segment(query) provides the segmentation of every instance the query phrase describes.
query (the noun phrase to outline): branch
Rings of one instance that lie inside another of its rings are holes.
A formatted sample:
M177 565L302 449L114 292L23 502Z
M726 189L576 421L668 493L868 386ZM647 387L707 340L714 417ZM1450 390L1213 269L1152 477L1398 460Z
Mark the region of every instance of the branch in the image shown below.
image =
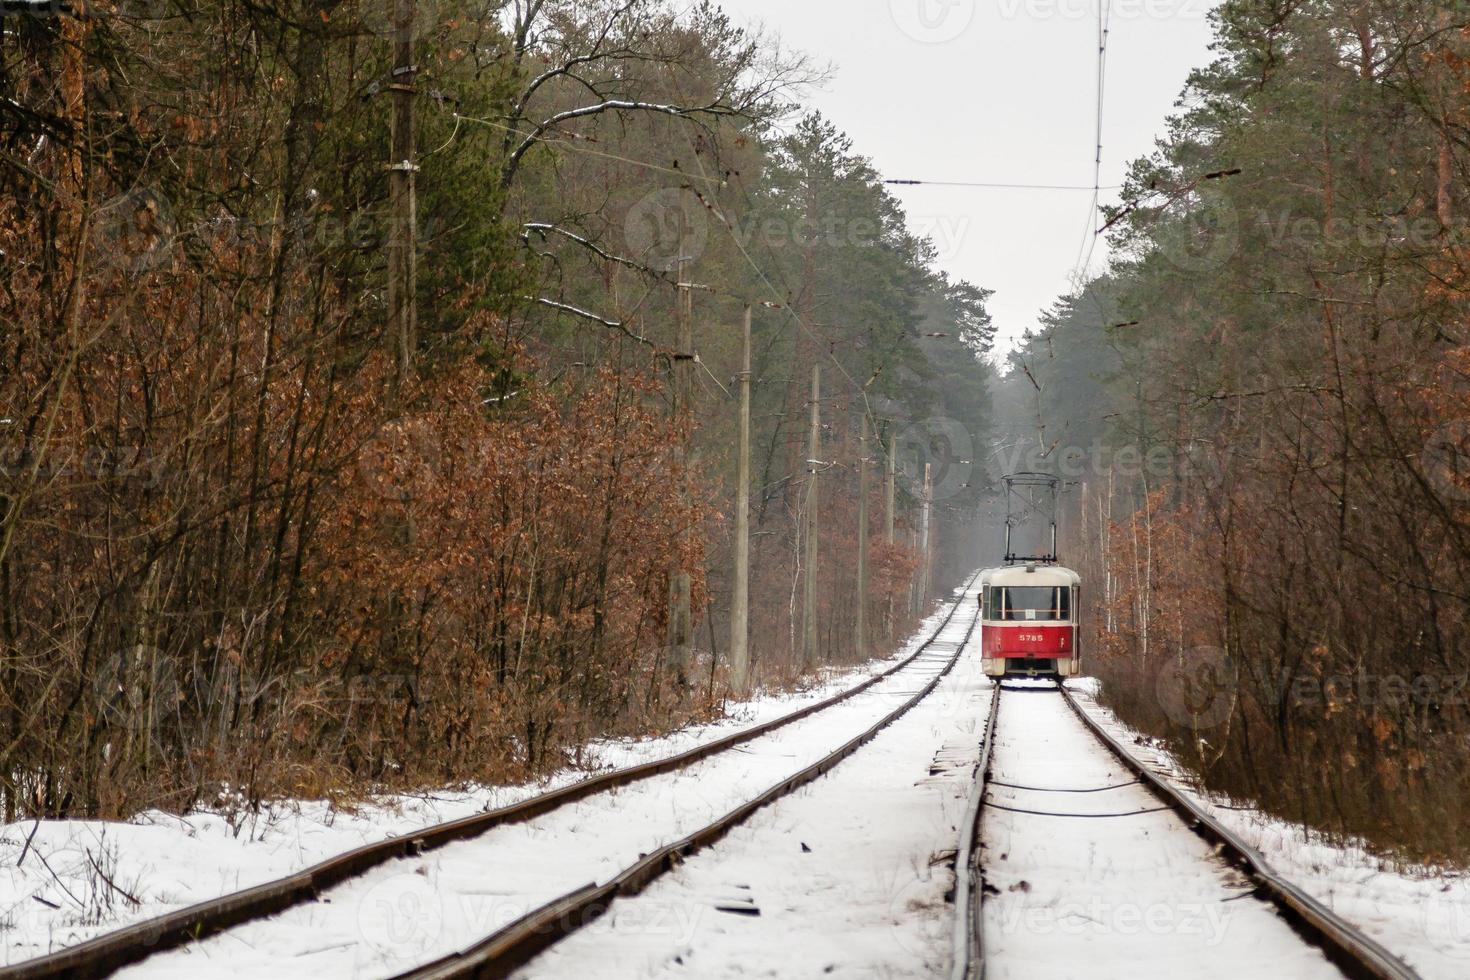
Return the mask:
M588 320L617 331L631 339L650 348L660 357L671 358L670 353L659 348L654 342L643 336L635 333L623 322L612 320L578 307L543 297L533 297L529 296L524 298L534 303Z
M700 114L717 115L739 115L734 109L716 103L696 108L627 100L607 100L600 103L558 113L539 124L511 154L506 163L502 175L502 186L508 187L512 181L526 152L541 141L547 131L565 122L615 111L639 111L673 116L677 118L688 119Z
M619 264L674 286L679 284L665 275L634 260L608 252L590 240L553 224L532 221L521 226L528 232L535 231L545 235L550 233L559 235L590 250L603 259ZM529 245L529 234L523 234L522 240Z

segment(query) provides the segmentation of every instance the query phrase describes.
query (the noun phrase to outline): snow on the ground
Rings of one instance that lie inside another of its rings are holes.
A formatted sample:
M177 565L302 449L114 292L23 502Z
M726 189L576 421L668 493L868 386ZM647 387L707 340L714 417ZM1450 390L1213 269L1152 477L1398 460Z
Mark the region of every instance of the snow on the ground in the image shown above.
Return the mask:
M227 971L237 977L289 978L382 977L464 947L557 896L594 880L606 880L653 848L685 835L816 760L875 722L932 676L946 658L931 651L904 670L847 702L689 767L563 807L528 822L497 828L478 838L383 866L323 894L321 900L150 960L121 972L120 977L191 978ZM974 614L960 613L941 635L958 642Z
M1081 724L1054 689L1005 690L992 757L992 777L982 824L982 863L987 894L983 907L987 978L1027 980L1148 976L1203 978L1282 977L1307 980L1341 976L1318 949L1305 943L1267 903L1251 896L1252 884L1213 855L1209 847L1171 811L1147 812L1161 805ZM1001 807L1039 812L1017 814ZM1001 787L1001 781L1029 788Z
M45 821L0 825L0 965L19 962L167 912L285 876L356 847L495 808L586 778L588 774L665 758L787 714L853 686L911 654L949 612L947 606L934 613L894 657L830 675L802 692L769 694L730 706L725 720L692 727L658 738L594 742L583 755L583 768L563 770L540 782L388 796L349 810L324 801L284 801L265 806L260 813L231 816L228 808L179 816L151 810L125 822Z
M1262 854L1271 867L1405 961L1427 980L1463 980L1470 975L1470 877L1465 870L1432 867L1404 868L1403 863L1375 855L1365 845L1327 841L1321 834L1262 813L1240 802L1202 795L1184 767L1159 746L1119 721L1110 711L1083 698L1080 703L1138 757L1205 806L1208 812Z
M949 968L953 908L945 898L955 882L951 863L972 785L992 688L980 671L978 633L954 671L923 701L823 777L757 813L721 841L694 856L639 895L614 901L607 916L558 944L515 975L521 980L557 977L584 980L641 977L687 978L786 977L900 978L944 976Z

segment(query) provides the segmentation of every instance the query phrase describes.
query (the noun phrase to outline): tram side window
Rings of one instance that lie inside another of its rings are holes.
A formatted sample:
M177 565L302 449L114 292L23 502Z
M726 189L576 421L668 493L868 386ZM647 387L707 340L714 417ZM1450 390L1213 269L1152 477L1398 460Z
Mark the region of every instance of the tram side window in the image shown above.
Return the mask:
M997 604L999 608L996 618L1006 621L1065 621L1070 619L1070 589L1066 587L1025 586L999 588L994 590L1000 594Z

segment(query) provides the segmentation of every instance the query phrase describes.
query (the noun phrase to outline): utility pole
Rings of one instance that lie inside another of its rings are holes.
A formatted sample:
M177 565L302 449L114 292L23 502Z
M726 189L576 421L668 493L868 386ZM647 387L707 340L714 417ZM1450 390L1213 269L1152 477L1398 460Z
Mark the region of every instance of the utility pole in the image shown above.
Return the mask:
M818 556L818 492L817 488L820 440L820 365L813 365L810 407L810 424L807 461L809 476L807 489L804 594L803 667L809 666L816 661L818 644L816 567Z
M886 503L885 528L885 540L888 545L896 544L895 533L895 447L896 437L894 431L894 426L890 425L887 438L886 481L885 491Z
M746 305L743 318L743 365L740 377L740 409L736 488L735 576L733 586L730 653L731 687L737 696L747 694L749 682L748 621L750 444L752 308Z
M920 589L918 599L919 610L922 610L929 596L931 568L931 533L932 477L932 463L925 463L921 514L920 547L922 563L920 577Z
M692 378L693 348L692 291L685 279L684 233L681 213L679 245L677 296L677 337L674 358L674 411L683 431L673 454L680 472L678 492L686 507L690 500L689 485L688 443L692 427ZM671 575L668 644L677 681L682 686L687 683L686 670L693 629L691 603L691 575L685 564L685 555L681 554ZM693 529L687 527L682 536L686 547Z
M868 467L869 419L866 410L861 416L858 504L857 598L855 632L855 651L859 661L867 658L867 621L866 612L868 597Z
M894 427L890 421L887 426L886 440L885 521L885 543L892 547L895 543L895 442ZM885 619L887 639L892 640L894 626L893 597L891 592L887 600Z
M389 163L391 224L388 252L388 304L387 347L392 367L390 398L396 403L403 385L409 380L416 337L416 181L414 104L417 68L413 61L415 0L393 0L394 58L389 90L392 94L391 157Z

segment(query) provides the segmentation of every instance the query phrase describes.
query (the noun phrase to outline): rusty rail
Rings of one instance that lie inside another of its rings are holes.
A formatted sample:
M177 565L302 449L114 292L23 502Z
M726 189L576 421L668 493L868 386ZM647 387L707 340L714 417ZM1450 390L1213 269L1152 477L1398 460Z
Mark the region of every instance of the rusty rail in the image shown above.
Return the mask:
M979 848L981 817L990 774L990 764L1002 690L1000 683L994 682L992 689L981 754L976 767L974 783L961 830L961 836L955 859L955 904L951 980L978 980L984 975L983 931L979 911L981 907L983 879L979 866L980 854Z
M1082 708L1070 691L1063 688L1064 699L1092 734L1195 832L1257 885L1257 893L1272 902L1298 933L1321 950L1345 975L1356 980L1421 980L1419 974L1379 943L1369 937L1270 867L1264 856L1128 751L1112 734Z
M974 582L973 576L940 625L907 658L845 691L775 719L663 759L593 776L531 799L353 849L288 876L152 918L57 951L0 968L0 980L96 980L144 959L315 900L322 892L393 860L410 857L484 834L497 827L524 822L597 794L687 767L712 756L761 737L855 697L912 665L923 655L954 618Z
M926 698L957 663L978 624L978 614L944 666L925 686L882 719L817 762L796 773L694 833L650 853L603 884L589 884L549 902L474 945L397 976L394 980L439 980L506 977L547 948L600 918L618 897L635 895L693 854L715 843L754 813L825 774Z

